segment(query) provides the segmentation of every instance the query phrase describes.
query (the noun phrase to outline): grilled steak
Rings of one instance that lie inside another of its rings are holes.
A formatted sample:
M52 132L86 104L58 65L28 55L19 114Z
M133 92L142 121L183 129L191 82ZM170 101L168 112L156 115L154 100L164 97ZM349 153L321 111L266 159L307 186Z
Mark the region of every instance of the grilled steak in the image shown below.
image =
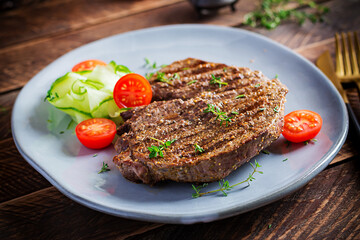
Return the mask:
M283 117L285 98L288 89L276 79L269 81L259 73L251 73L245 68L226 67L232 73L227 80L229 84L221 88L200 82L194 90L173 88L170 96L162 94L162 83L155 82L153 88L158 99L176 99L171 100L154 102L149 105L141 107L127 114L128 119L119 130L120 135L115 147L118 153L113 160L125 178L135 182L142 182L148 184L153 184L159 181L168 180L183 182L211 182L225 178L231 172L249 160L279 137L283 124ZM177 139L162 151L163 157L158 156L150 158L150 151L148 147L160 145L159 140L165 142ZM186 80L181 77L173 80L174 86L184 86L192 79L197 79L198 75L189 75ZM171 74L184 66L179 61L179 68L175 64L163 70ZM188 59L190 69L183 71L198 71L191 67L193 62L198 65L200 60ZM245 78L238 77L241 70L244 75L253 76ZM208 74L200 71L200 75L208 80ZM219 75L225 66L219 64ZM201 147L204 151L197 151L195 145ZM177 98L180 93L186 97ZM210 88L213 92L203 91Z
M176 99L181 99L185 100L195 97L205 91L209 91L217 93L234 89L238 89L252 84L256 84L260 82L270 80L258 71L252 71L248 68L241 68L233 66L228 66L224 64L207 62L198 59L188 58L188 59L177 61L165 67L155 74L152 77L149 81L152 87L153 97L153 101ZM220 88L218 83L213 81L219 78L222 83Z

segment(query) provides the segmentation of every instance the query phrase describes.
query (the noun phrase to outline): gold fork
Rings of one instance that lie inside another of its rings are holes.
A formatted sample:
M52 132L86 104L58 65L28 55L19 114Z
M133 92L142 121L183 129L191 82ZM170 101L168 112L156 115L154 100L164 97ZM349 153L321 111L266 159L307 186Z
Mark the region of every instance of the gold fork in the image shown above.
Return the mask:
M350 82L352 81L356 83L359 91L360 91L360 76L359 67L360 61L360 45L358 36L356 31L352 33L348 32L347 34L343 33L340 34L338 33L335 34L336 56L336 73L338 78L343 82Z

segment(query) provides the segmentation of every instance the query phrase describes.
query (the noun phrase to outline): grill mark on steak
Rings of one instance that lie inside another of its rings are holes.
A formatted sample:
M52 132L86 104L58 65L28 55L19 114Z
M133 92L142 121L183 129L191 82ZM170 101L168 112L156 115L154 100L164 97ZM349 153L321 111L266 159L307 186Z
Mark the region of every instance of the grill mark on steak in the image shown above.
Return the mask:
M186 182L207 182L222 179L235 169L249 160L278 137L282 128L285 97L287 90L277 79L262 83L258 88L254 85L243 88L217 93L203 92L198 96L185 101L178 99L171 100L164 102L154 102L147 106L141 108L141 111L135 110L131 117L124 125L126 130L119 138L116 145L116 149L119 153L114 159L114 163L118 166L124 177L132 181L150 184L167 179ZM207 104L222 105L220 110L229 114L232 110L240 113L234 116L233 120L227 128L224 123L220 127L220 121L211 113L204 113ZM147 147L159 144L149 137L153 137L163 141L177 139L164 153L164 158L159 157L150 159ZM207 151L201 154L195 152L193 145L197 143ZM246 98L235 99L236 95L246 93ZM259 111L259 107L265 107L265 111ZM274 107L279 107L279 112L274 111Z
M155 73L149 81L152 86L153 96L153 101L167 100L180 98L184 100L193 98L205 91L222 92L234 89L239 89L254 84L270 80L258 71L252 71L248 68L241 68L233 66L228 66L224 64L214 63L210 63L199 60L189 58L184 60L178 61L160 70L159 72L165 73L165 77L169 79L173 77L176 72L180 77L177 79L173 79L170 84L157 80L158 75ZM220 77L222 82L226 82L228 85L220 87L216 84L209 84L212 78L212 74L216 77ZM198 80L194 84L188 85L192 80ZM227 71L223 71L225 67Z

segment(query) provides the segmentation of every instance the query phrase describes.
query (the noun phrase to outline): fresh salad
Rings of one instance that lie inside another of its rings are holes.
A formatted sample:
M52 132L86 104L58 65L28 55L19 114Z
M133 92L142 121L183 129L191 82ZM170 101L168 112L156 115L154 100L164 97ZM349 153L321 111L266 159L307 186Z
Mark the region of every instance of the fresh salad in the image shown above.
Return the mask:
M150 104L152 96L151 87L147 79L140 75L132 72L124 65L119 65L112 61L108 64L99 60L88 60L77 64L72 69L72 71L57 79L51 86L47 93L46 100L58 109L71 116L74 122L79 124L76 129L76 133L80 141L86 146L90 148L102 148L110 144L115 134L115 130L108 131L109 127L116 129L108 123L111 120L117 123L121 123L120 113L128 110L132 107ZM109 139L108 134L112 139L106 141L107 145L103 143L105 138ZM98 121L91 121L83 122L90 119L98 119Z

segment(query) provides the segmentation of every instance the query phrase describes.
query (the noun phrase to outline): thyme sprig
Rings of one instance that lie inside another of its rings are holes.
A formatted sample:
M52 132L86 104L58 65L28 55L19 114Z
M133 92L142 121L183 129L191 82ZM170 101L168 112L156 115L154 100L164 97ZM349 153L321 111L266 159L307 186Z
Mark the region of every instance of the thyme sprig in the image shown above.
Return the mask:
M107 167L109 167L107 163L103 162L102 164L102 168L101 169L98 173L98 174L109 171L111 170Z
M216 120L220 119L220 124L221 126L224 121L226 122L226 126L228 126L228 123L231 122L231 118L234 116L228 117L225 112L222 112L219 108L214 105L210 104L207 104L207 108L204 111L204 113L212 112L215 116L216 114Z
M296 22L302 25L306 20L310 20L312 23L321 22L323 21L323 16L329 12L329 8L315 3L314 1L292 0L262 0L258 9L245 15L245 24L254 27L264 27L267 29L273 29L280 25L283 21L287 20L291 20ZM288 5L293 3L297 3L299 8L304 7L309 7L315 10L314 13L309 13L295 9L289 9Z
M150 153L149 154L149 158L154 158L158 156L163 157L164 157L163 152L163 150L167 149L170 145L176 141L176 139L171 140L169 141L165 141L165 142L155 138L151 137L149 138L156 141L157 141L161 144L158 146L151 145L151 147L147 147Z
M221 81L221 77L215 77L215 75L213 74L211 74L212 79L210 80L210 84L219 84L219 88L223 87L221 86L224 85L228 85L228 83L224 82Z
M219 189L214 190L206 192L201 192L201 190L208 186L208 182L198 186L192 185L193 190L196 192L192 194L192 198L197 198L205 195L220 192L224 195L222 196L227 196L229 191L233 189L235 187L244 183L248 183L248 187L252 181L255 180L254 175L256 173L264 174L263 173L263 172L258 170L261 166L255 159L255 165L250 162L251 165L253 169L253 171L249 174L248 178L238 183L231 185L230 184L228 180L223 179L219 181L218 180L219 188Z

